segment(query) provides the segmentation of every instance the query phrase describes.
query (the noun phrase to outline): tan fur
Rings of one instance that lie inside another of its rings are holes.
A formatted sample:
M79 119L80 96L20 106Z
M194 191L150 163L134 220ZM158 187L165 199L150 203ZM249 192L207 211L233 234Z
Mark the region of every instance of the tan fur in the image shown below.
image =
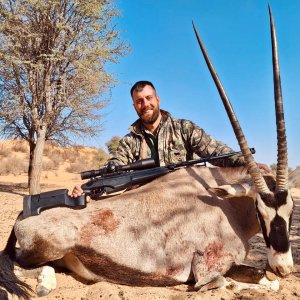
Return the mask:
M85 279L93 281L105 280L124 284L147 285L168 285L186 281L192 278L192 263L197 280L206 276L209 272L216 271L224 274L233 263L239 264L243 261L248 250L247 240L259 230L255 214L254 199L246 195L238 198L222 199L209 192L208 188L226 184L241 182L249 182L249 177L242 168L219 168L191 167L174 172L157 179L146 185L118 196L90 203L86 209L78 210L63 208L56 208L42 212L39 216L32 217L16 222L15 230L21 249L21 259L25 259L35 265L62 258L67 267Z

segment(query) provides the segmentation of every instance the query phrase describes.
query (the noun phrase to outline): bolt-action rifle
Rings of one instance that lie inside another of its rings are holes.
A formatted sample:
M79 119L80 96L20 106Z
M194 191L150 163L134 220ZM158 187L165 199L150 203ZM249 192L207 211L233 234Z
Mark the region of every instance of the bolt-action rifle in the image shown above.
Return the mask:
M186 161L165 166L156 166L155 161L151 159L140 160L128 165L107 166L97 170L91 170L80 173L82 180L89 179L87 182L81 185L84 192L80 197L69 197L67 189L61 189L33 195L24 196L23 203L23 217L25 218L31 216L37 215L43 210L55 207L64 207L82 208L86 207L86 196L99 197L105 193L106 195L127 189L133 186L146 183L156 178L181 168L193 165L205 165L206 163L228 158L233 156L237 156L243 154L240 152L231 152L225 154L192 160ZM254 147L249 150L254 154L255 152Z

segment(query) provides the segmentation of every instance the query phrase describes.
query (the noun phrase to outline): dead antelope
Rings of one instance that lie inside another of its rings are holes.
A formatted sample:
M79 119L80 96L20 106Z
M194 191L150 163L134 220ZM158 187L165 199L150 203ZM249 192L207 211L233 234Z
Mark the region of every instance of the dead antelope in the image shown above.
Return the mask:
M20 266L30 268L43 265L53 261L57 262L90 282L105 281L122 284L161 286L174 285L192 280L196 282L195 288L202 290L229 285L240 289L238 284L223 277L232 266L241 264L248 253L248 240L261 229L268 249L268 261L272 269L278 274L284 276L292 272L293 262L289 238L293 201L287 186L287 149L281 92L276 38L272 15L269 9L271 25L278 147L278 167L276 178L267 183L261 174L253 158L234 112L204 48L195 27L194 27L200 46L219 91L245 159L247 168L213 168L195 166L181 169L157 179L139 188L109 199L92 202L85 210L74 210L67 208L56 208L44 211L40 215L23 219L21 215L17 220L6 247L0 259L0 284L8 292L25 298L29 297L25 285L14 276L12 261L16 261ZM39 283L38 290L41 294L50 291L55 285ZM17 240L21 248L14 247ZM269 288L279 288L272 283ZM260 288L262 284L255 286Z

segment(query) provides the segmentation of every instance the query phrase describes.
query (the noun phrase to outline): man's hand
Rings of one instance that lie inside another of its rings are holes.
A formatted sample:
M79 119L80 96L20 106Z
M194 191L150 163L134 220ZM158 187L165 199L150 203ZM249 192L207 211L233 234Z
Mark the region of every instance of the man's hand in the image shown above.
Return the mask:
M82 186L76 185L73 189L71 194L69 195L74 198L82 195L83 191L81 187ZM87 197L86 198L87 203L91 202L90 201L90 197L89 196Z

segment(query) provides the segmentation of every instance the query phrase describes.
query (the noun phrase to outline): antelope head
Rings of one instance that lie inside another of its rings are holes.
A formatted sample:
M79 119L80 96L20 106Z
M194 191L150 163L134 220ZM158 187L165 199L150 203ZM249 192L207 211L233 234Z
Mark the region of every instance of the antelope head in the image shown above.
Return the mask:
M216 85L229 118L245 160L245 164L257 190L257 194L255 202L257 215L268 250L268 262L273 271L282 276L285 276L291 272L293 268L293 261L289 236L294 203L288 187L288 172L287 143L283 108L280 76L278 51L275 27L271 10L269 5L269 11L271 32L272 52L273 70L274 92L277 133L277 161L276 184L275 190L270 190L259 169L253 157L232 106L204 47L194 23L193 26L197 39L207 65Z

